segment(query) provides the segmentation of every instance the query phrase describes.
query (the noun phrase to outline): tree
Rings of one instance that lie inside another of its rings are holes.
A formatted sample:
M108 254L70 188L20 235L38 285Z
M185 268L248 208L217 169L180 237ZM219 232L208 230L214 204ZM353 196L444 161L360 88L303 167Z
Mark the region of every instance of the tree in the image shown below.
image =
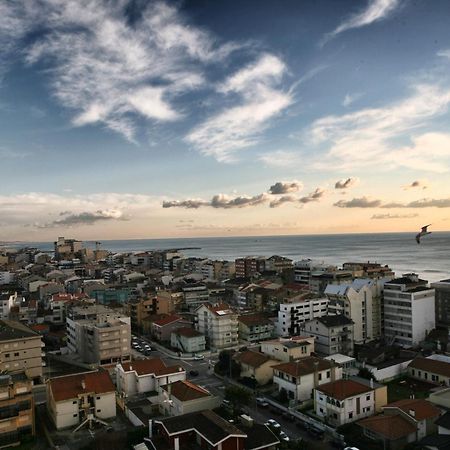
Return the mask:
M289 399L288 396L287 392L285 388L281 388L278 394L278 398L281 403L287 403Z
M251 402L252 394L248 390L234 385L229 385L225 390L225 398L231 402L233 409L234 415L238 415L240 410L243 405L247 405Z
M224 376L230 376L230 374L232 378L238 378L240 374L240 367L233 358L234 350L232 351L228 350L224 350L219 353L218 361L214 369L217 374Z
M358 375L359 377L364 378L370 380L377 381L375 376L374 375L371 370L366 367L361 367L359 370Z

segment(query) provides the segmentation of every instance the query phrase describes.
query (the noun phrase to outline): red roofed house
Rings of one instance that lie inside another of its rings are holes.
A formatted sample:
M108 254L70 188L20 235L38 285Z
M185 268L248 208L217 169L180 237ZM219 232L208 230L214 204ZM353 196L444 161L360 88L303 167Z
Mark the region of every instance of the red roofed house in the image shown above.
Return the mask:
M115 387L107 371L98 371L58 377L50 379L47 383L47 406L49 414L58 430L65 428L76 426L86 420L90 415L101 420L112 418L116 416L116 394Z
M186 326L186 322L178 315L169 315L153 321L151 325L151 334L154 338L156 340L160 342L170 342L171 336L171 332L183 326Z
M182 352L187 353L196 353L204 351L206 346L206 341L205 336L191 327L183 327L176 330L172 331L171 336L171 346L178 349Z
M186 379L186 371L180 365L168 366L159 358L150 358L152 359L137 360L130 362L125 362L121 363L116 366L116 378L117 390L122 397L130 397L134 395L154 391L158 392L160 387L177 381Z
M269 356L259 352L250 350L239 352L234 358L239 365L241 370L240 375L243 378L252 378L260 385L264 385L273 380L274 373L273 366L277 364L278 361L269 357Z

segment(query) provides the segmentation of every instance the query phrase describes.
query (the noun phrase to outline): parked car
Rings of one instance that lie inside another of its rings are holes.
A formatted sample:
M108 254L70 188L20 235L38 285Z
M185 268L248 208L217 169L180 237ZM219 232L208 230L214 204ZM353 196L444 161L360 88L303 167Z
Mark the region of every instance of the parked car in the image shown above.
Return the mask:
M281 429L281 425L276 421L273 419L268 419L268 421L264 424L270 427L278 430Z
M198 376L199 374L200 373L196 370L190 370L189 373L191 376Z
M279 435L280 439L281 439L286 442L289 442L290 440L290 439L284 431L281 431Z
M196 354L194 356L195 361L196 360L202 360L204 359L204 355Z
M266 398L261 397L257 397L256 400L257 405L261 407L268 407L269 405L269 403L264 399Z

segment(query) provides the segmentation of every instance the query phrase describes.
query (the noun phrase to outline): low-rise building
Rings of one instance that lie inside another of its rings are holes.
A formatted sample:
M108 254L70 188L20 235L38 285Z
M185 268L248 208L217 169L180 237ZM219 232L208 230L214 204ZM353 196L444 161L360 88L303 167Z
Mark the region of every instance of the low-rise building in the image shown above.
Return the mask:
M315 351L324 355L331 355L337 353L341 353L349 355L353 355L353 321L344 315L327 315L305 322L301 331L308 335L315 337Z
M450 363L445 361L429 358L417 357L409 364L407 372L409 377L434 384L438 384L450 386Z
M339 380L342 376L342 369L331 361L311 356L294 361L278 364L273 366L274 374L273 382L277 385L280 392L283 388L286 391L289 399L295 402L303 402L313 400L313 390L321 385Z
M192 328L187 327L183 327L176 330L172 331L171 336L171 347L175 348L179 350L184 353L196 353L204 351L206 347L206 340L204 335Z
M271 358L265 354L256 351L248 350L239 353L234 357L235 361L239 364L241 369L240 376L242 378L251 378L260 385L264 385L273 380L273 366L277 364L277 360Z
M287 362L310 356L313 351L314 353L315 338L307 336L293 336L289 338L280 338L268 341L261 342L261 352L276 360Z
M116 382L117 390L122 398L127 398L139 394L148 393L153 391L158 392L160 387L177 381L186 379L186 372L183 367L178 365L168 366L159 358L153 358L151 359L137 360L130 362L119 363L116 367Z
M246 314L238 316L239 328L239 338L241 341L253 343L254 342L258 342L272 338L274 331L274 326L273 322L266 317L260 314Z
M172 315L164 316L156 320L153 320L150 327L151 329L151 334L156 341L163 342L171 342L171 332L179 328L184 327L188 324L180 316L173 314Z
M47 383L47 408L50 416L58 430L79 425L87 419L97 419L104 420L116 417L116 393L114 385L107 371L98 371L58 377L50 379Z

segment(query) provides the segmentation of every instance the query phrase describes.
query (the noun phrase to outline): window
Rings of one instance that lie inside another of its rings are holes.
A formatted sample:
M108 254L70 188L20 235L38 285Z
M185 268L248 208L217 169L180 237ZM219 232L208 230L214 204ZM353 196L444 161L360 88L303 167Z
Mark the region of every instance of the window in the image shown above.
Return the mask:
M74 405L78 403L77 402L75 399L73 402Z
M327 371L326 373L326 377L329 378L330 376L330 371Z
M367 395L366 398L367 401L370 401L371 397L370 395Z
M351 412L348 414L348 418L351 419L353 418L353 412Z
M97 413L101 412L101 409L97 409Z
M73 414L73 417L78 417L78 414Z
M9 358L10 356L10 354L8 353L4 355L6 356L4 357Z
M323 380L322 379L322 373L319 373L318 376L319 381Z
M15 352L14 355L15 356L19 356L19 352Z

